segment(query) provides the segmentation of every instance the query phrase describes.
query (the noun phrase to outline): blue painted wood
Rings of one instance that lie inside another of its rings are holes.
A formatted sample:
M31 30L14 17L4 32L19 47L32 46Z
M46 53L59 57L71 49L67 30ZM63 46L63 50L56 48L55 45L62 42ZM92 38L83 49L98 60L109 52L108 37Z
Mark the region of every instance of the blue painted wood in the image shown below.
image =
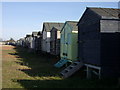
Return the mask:
M59 68L68 63L69 62L71 61L64 59L62 59L60 60L55 64L53 65L58 68Z

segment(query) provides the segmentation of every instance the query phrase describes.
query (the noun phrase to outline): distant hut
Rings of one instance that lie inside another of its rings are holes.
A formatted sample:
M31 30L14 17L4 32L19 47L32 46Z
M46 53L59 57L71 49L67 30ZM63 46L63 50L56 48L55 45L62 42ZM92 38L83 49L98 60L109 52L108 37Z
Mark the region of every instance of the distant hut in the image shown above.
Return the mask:
M99 75L99 79L101 77L119 77L120 75L120 31L119 27L120 19L118 16L120 12L120 9L106 8L87 8L84 13L80 20L79 21L78 26L78 30L79 50L79 60L83 62L84 62L87 67L87 73L92 70L92 71L96 73L93 74ZM87 77L91 76L88 73Z
M55 55L59 56L60 54L60 32L64 24L62 23L58 26L60 27L53 27L50 32L51 35L50 40L50 53L51 55Z
M19 40L17 40L16 43L17 46L19 46ZM7 44L7 43L6 42L6 44Z
M37 34L37 36L35 40L35 51L38 53L42 52L41 51L41 44L42 36L42 32L39 31Z
M35 52L36 46L37 43L35 42L37 38L38 34L38 32L32 32L32 38L31 49L33 49Z
M50 36L51 38L50 34L50 30L54 27L59 27L61 23L54 23L50 22L46 22L44 23L43 24L42 37L42 52L46 53L50 53Z
M27 48L31 49L32 45L32 35L27 34L25 38L25 44Z
M19 40L19 46L24 47L24 40L25 39L21 38Z

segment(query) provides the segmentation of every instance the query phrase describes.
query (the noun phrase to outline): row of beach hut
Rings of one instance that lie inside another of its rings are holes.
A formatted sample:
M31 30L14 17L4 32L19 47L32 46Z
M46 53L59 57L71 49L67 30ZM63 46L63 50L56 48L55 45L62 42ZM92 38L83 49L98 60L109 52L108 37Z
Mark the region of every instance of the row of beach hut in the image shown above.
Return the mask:
M120 26L120 9L106 8L91 8L87 7L85 11L79 21L67 21L64 23L58 23L44 22L42 31L36 32L32 32L32 34L25 37L17 41L17 45L29 48L30 51L34 51L40 53L48 54L58 56L60 56L60 59L54 66L59 68L63 66L68 63L72 63L62 71L60 72L63 77L66 78L70 76L77 71L81 69L81 67L85 66L87 74L86 74L88 78L93 74L97 75L99 78L104 77L120 77Z

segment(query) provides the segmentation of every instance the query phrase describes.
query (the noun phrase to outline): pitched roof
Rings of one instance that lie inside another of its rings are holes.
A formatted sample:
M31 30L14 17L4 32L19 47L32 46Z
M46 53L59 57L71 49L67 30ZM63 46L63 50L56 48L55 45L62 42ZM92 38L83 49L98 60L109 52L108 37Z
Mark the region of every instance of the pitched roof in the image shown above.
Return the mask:
M96 8L88 7L88 9L92 10L94 12L99 15L104 19L119 19L120 11L120 9L110 8Z
M42 34L42 32L40 30L37 35L41 36Z
M49 31L54 27L58 28L62 26L64 24L62 23L56 23L46 22L42 25L44 25L43 30L45 28L47 32L51 32Z
M37 36L38 34L38 32L32 32L32 36Z
M73 31L78 31L78 25L77 27L78 22L76 21L66 21L61 31L61 33L63 29L66 24L68 23L71 27Z
M57 30L57 31L61 31L61 30L63 27L64 23L60 23L62 24L59 24L59 26L54 26L51 30L54 28L58 29Z
M29 37L32 37L32 35L27 34L25 38L25 39Z
M71 26L73 30L74 31L78 31L78 28L77 23L79 22L75 21L67 21L68 24L71 25Z
M32 35L27 34L26 37L30 37Z

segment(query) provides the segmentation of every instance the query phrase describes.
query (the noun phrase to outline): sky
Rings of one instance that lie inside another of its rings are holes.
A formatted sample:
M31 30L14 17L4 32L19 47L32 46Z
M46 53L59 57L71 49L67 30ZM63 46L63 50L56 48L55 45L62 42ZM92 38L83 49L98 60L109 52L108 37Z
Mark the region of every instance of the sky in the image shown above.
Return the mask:
M66 21L79 21L80 18L84 12L87 6L88 7L96 7L113 8L118 8L118 3L116 2L2 2L2 36L3 40L7 40L11 38L17 40L26 36L26 34L32 34L33 31L41 31L43 26L43 22L62 22L64 23Z

